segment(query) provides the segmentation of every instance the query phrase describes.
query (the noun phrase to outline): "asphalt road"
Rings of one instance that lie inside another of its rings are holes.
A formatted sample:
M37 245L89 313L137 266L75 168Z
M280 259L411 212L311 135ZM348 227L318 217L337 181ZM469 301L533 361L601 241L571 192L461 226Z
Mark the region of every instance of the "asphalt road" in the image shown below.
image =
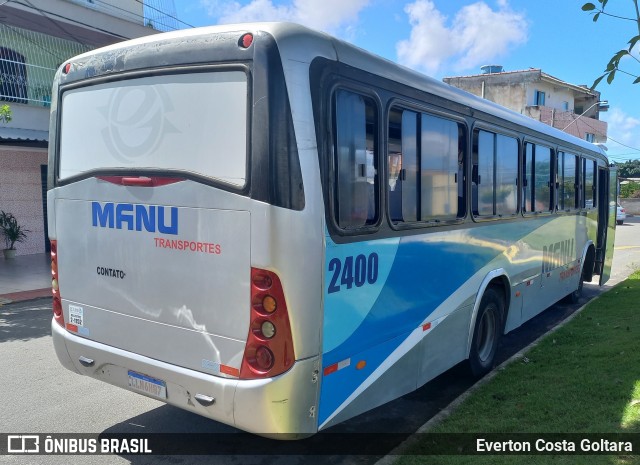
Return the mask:
M60 365L53 351L50 334L51 306L48 298L2 306L0 312L0 433L234 433L234 429L142 396L70 372ZM234 455L201 457L195 456L76 456L72 458L63 456L0 456L0 463L30 463L137 464L166 463L170 464L213 463L237 464L311 463L304 454L307 444L310 451L318 451L335 443L336 439L343 441L363 436L352 433L383 433L369 438L377 442L388 436L393 439L378 447L391 450L397 437L388 433L412 433L470 387L474 382L462 366L457 366L430 382L419 390L332 428L308 442L276 442L267 455L249 455L256 451L263 452L271 447L264 439L242 434L239 440L228 440L235 435L221 434L202 437L202 440L218 442L221 448L235 451ZM500 361L505 360L542 335L599 293L625 278L635 269L640 268L640 218L630 218L618 228L612 278L604 289L592 284L585 285L585 295L578 305L556 304L522 327L504 337L501 343ZM313 462L349 464L374 464L380 455L324 456L315 458Z

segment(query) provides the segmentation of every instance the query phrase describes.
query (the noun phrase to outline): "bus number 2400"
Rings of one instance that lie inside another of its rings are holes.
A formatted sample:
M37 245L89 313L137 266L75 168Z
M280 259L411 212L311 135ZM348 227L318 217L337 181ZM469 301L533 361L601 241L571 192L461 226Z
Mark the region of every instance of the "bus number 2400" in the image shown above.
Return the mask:
M378 278L378 266L379 258L377 253L372 253L367 257L361 253L355 257L351 256L345 257L343 262L338 258L333 258L329 263L329 271L333 273L328 289L328 293L332 293L339 292L344 285L347 289L351 289L354 285L361 288L365 283L374 284Z

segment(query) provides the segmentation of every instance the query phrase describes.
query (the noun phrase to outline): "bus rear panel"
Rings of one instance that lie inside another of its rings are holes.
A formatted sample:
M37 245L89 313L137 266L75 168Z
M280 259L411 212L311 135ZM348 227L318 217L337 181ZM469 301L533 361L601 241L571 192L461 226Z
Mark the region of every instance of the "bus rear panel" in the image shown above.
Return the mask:
M267 33L242 31L193 33L186 44L182 33L142 39L76 57L63 66L57 75L56 100L52 110L52 143L48 197L54 278L54 344L58 357L67 368L255 433L307 435L315 432L319 363L317 326L308 331L300 313L306 290L279 248L294 252L300 247L289 235L307 236L300 218L304 205L304 189L282 67L275 42ZM271 221L290 226L283 230ZM158 46L164 59L157 60Z

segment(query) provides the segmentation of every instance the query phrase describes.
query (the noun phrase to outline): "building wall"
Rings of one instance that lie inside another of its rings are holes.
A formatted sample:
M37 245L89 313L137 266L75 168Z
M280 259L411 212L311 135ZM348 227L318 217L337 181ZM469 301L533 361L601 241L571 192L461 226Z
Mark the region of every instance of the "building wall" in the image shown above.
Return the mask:
M460 78L445 78L444 82L473 94L487 99L501 105L515 110L517 108L524 109L526 98L527 86L525 81L500 78L494 74L489 76L466 77ZM483 91L483 83L485 84Z
M563 107L563 102L568 102L568 111L573 111L574 107L574 96L572 91L565 89L558 89L548 83L542 81L535 83L530 83L527 87L527 91L525 105L535 106L535 90L545 92L545 106L561 111L565 111Z
M596 142L605 143L608 126L606 122L590 117L596 115L595 107L579 119L574 111L577 104L574 90L556 85L543 79L541 70L527 70L529 71L509 72L483 75L443 78L444 82L496 103L561 130L578 137L584 140L587 133L594 134ZM545 105L535 105L535 90L545 92ZM583 98L579 103L588 107L597 101L600 97L590 97L591 101ZM563 102L568 102L568 111L564 111Z
M0 210L13 214L24 228L30 231L25 242L16 244L17 256L45 252L42 187L40 173L41 165L47 165L47 152L43 149L26 149L2 147L0 151ZM0 248L5 248L2 241Z
M586 117L580 117L572 112L566 112L558 111L548 107L542 107L532 106L527 108L525 114L530 117L584 140L588 132L595 135L595 142L605 143L608 126L607 122Z
M627 215L633 215L637 216L640 215L640 199L621 199L620 202L621 206L626 210Z
M118 42L122 40L154 34L159 32L146 26L143 17L143 2L138 0L103 0L99 1L37 0L4 2L0 0L2 16L0 27L0 45L25 57L26 73L14 70L10 77L24 79L25 73L28 87L27 95L6 94L0 104L10 103L14 120L0 128L6 130L0 141L0 209L13 214L24 227L30 231L26 242L16 244L17 254L45 253L44 220L41 177L41 166L47 163L46 149L18 148L14 145L34 143L45 145L50 99L49 93L55 71L68 58L84 51ZM5 74L12 70L5 59L3 63ZM19 136L10 130L23 131ZM0 241L0 250L5 245Z

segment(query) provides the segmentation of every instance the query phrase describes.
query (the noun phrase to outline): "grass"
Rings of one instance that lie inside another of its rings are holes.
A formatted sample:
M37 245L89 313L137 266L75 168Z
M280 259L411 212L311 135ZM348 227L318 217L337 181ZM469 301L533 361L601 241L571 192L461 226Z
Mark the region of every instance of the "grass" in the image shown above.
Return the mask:
M636 272L630 278L592 302L569 323L546 337L523 357L509 365L465 400L451 415L432 429L428 433L640 433L640 272ZM539 464L640 464L639 456L611 455L530 455L436 456L422 455L429 447L429 435L421 436L405 450L395 465L424 464L509 464L516 463Z

